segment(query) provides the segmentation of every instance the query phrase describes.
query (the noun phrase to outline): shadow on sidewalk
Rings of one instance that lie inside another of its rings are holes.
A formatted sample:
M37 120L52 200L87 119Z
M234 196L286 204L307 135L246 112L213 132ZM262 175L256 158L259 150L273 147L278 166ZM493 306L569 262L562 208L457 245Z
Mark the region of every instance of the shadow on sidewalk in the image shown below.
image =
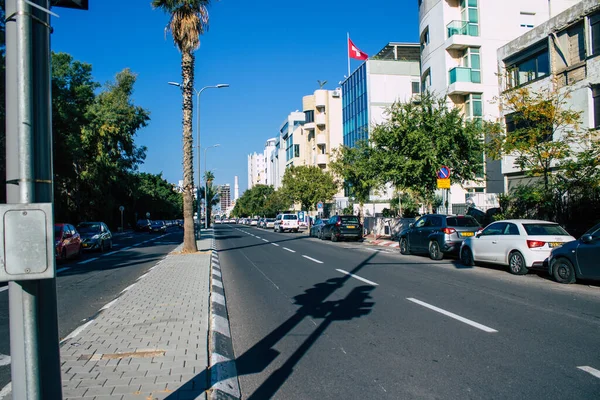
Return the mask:
M316 328L283 364L280 368L273 372L248 398L259 400L272 398L292 374L295 366L324 333L330 325L338 321L346 321L369 314L374 306L374 302L370 301L370 294L376 287L368 285L355 287L345 298L340 300L326 301L329 296L344 286L351 276L345 275L339 278L333 278L317 284L294 297L294 303L300 307L288 319L240 356L234 360L238 375L245 375L254 374L262 371L274 361L280 354L275 348L278 342L285 337L302 321L307 317L323 320ZM196 376L166 398L168 400L180 400L180 395L185 396L191 391L201 394L203 390L210 388L210 378L212 369L228 367L227 362L214 365ZM363 261L350 272L356 274L367 265L377 254L372 254ZM206 382L206 387L202 389L196 386L201 382Z

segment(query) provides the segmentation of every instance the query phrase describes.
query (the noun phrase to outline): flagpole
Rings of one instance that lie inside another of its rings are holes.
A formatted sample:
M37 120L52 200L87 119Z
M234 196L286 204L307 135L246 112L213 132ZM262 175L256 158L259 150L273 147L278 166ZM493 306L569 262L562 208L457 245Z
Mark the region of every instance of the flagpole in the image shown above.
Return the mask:
M347 47L348 65L348 79L350 76L350 62L349 47L349 43L350 41L349 36L349 32L347 32L347 42L346 47Z

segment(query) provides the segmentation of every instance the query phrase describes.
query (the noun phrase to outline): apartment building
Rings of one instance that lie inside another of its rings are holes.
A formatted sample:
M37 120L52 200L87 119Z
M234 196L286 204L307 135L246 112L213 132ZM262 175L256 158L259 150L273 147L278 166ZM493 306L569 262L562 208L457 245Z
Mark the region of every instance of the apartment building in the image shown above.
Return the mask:
M581 129L600 129L600 3L596 0L583 0L542 24L503 46L497 51L498 65L498 72L501 79L501 89L506 90L516 87L527 87L534 91L543 88L552 88L571 92L565 107L582 113ZM508 191L515 186L528 180L514 163L514 157L507 156L502 159L502 171L504 179L504 189ZM507 122L511 115L501 115ZM561 133L560 128L556 130L554 138Z
M270 161L271 153L275 150L276 144L276 138L271 138L266 141L263 152L261 153L255 153L248 155L248 190L258 184L268 185L272 185L271 176L271 168L272 166Z
M226 211L230 209L231 205L231 189L229 184L225 184L220 186L219 185L220 207L221 211Z
M293 132L304 123L304 113L296 110L288 115L280 127L279 134L275 139L275 146L269 157L270 167L269 166L270 178L269 184L274 186L275 190L281 187L282 179L289 161L288 157L294 158L295 154L299 154L300 141L295 142Z
M517 37L538 26L580 0L419 0L419 20L421 55L421 88L442 95L446 95L450 105L461 109L468 119L498 120L500 110L494 100L499 94L498 81L497 52L499 48ZM487 159L485 163L485 175L473 182L464 182L460 185L452 185L450 203L465 203L466 192L502 193L504 186L500 162Z

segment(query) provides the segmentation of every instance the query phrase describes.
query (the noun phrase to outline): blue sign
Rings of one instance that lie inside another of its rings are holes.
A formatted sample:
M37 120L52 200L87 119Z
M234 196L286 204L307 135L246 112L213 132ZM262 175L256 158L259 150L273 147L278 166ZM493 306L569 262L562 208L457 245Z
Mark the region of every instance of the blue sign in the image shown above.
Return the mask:
M299 212L298 213L298 218L300 221L304 221L304 213L305 212L301 211Z
M450 176L450 170L448 167L444 166L442 166L437 173L437 177L440 179L448 179Z
M322 208L323 210L323 202L318 202L317 205L317 209L321 210Z

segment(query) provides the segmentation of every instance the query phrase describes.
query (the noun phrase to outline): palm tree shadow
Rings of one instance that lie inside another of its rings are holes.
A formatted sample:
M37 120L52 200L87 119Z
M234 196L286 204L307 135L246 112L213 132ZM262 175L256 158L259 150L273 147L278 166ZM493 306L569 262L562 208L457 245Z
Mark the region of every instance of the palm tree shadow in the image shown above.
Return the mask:
M225 361L211 366L186 383L168 396L166 400L176 400L190 392L199 394L219 383L215 378L214 370L218 369L237 370L237 375L246 375L258 373L266 369L280 354L275 348L276 344L285 337L301 322L307 317L323 320L317 327L282 365L265 380L248 399L263 399L272 398L292 374L296 365L317 341L330 325L337 321L346 321L369 314L375 302L367 301L371 298L370 293L376 287L368 285L359 286L352 289L348 295L342 299L326 301L334 292L343 287L350 278L350 274L339 278L333 278L316 284L302 293L294 297L294 304L300 306L294 314L257 343L233 361ZM354 274L361 270L377 254L372 254L350 272ZM200 384L205 382L205 388Z

